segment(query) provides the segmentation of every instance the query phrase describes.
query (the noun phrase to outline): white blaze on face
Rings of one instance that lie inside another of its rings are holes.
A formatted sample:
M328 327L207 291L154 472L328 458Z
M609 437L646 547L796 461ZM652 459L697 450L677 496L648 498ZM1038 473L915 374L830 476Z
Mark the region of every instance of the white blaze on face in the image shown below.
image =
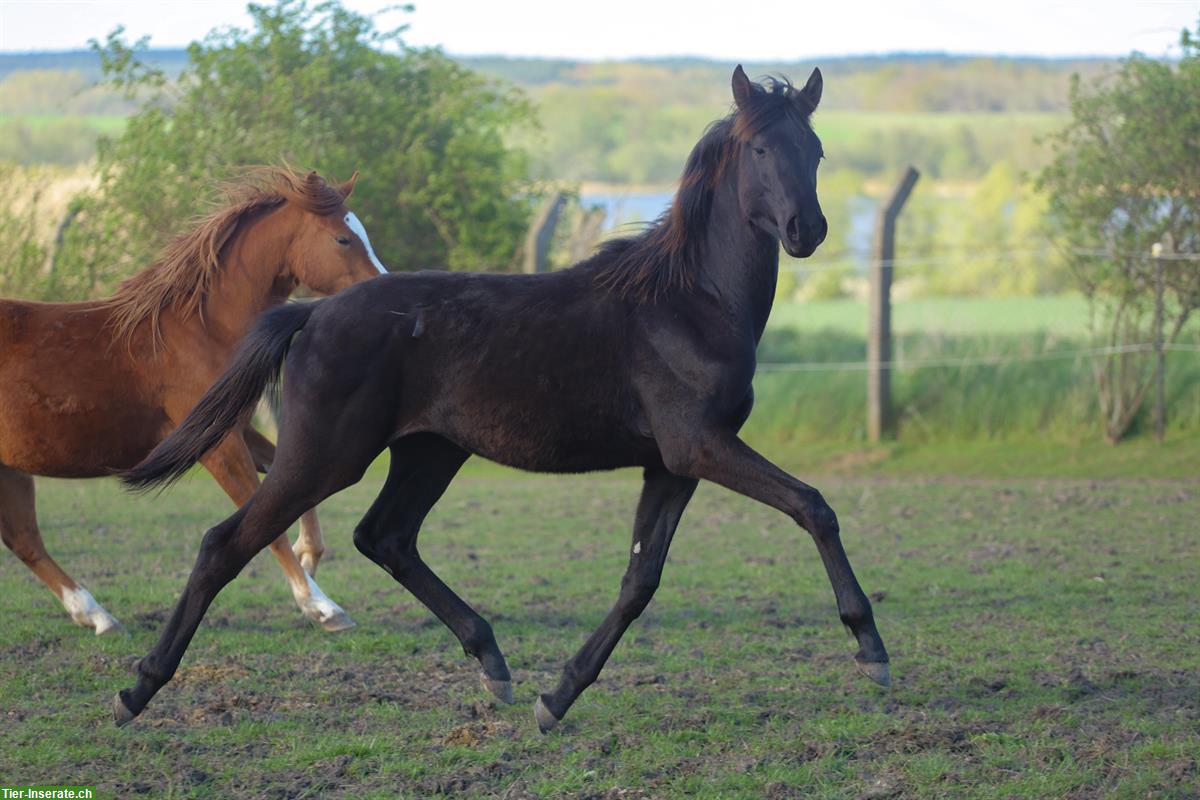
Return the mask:
M365 228L357 216L353 212L349 212L344 219L345 224L358 236L363 243L370 259L380 274L388 274L388 271L376 256L371 245Z

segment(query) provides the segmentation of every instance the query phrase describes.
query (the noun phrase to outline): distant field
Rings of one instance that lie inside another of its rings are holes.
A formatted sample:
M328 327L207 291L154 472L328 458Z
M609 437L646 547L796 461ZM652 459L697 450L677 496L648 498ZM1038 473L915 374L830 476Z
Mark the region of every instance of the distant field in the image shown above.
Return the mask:
M948 134L965 127L978 135L1012 135L1029 131L1049 131L1062 126L1070 117L1066 114L1054 112L914 112L819 110L813 118L814 127L824 140L852 144L857 143L872 132L902 128L929 134Z
M81 125L104 134L115 134L120 132L125 124L126 117L121 115L46 114L0 114L0 126L10 123L19 123L35 130L43 130L50 127L65 125Z
M151 646L192 565L201 532L227 513L227 502L207 476L190 479L159 499L123 496L112 481L40 481L43 526L50 548L128 628L131 636L99 639L71 624L56 602L9 553L0 554L0 699L5 714L0 770L6 784L97 784L101 796L425 798L439 794L517 798L1056 798L1194 798L1200 749L1200 637L1185 620L1200 617L1199 486L1193 482L951 481L814 480L839 512L848 553L874 603L880 630L891 652L895 686L887 693L856 674L821 563L807 534L773 511L706 484L685 515L657 597L621 643L600 679L549 737L537 733L530 709L617 596L638 486L636 474L558 478L470 470L435 509L422 536L422 552L440 575L490 618L514 673L517 705L501 706L480 691L474 668L448 632L388 576L355 552L349 535L382 480L379 468L321 509L331 549L318 574L322 586L358 620L359 628L329 636L310 627L295 611L274 562L261 556L215 601L177 677L129 728L112 727L108 701L132 680L127 665Z
M893 305L893 331L899 334L923 332L929 333L985 335L1050 333L1061 336L1082 337L1087 333L1087 305L1082 297L1070 295L1065 296L977 298L938 297L896 300ZM867 305L859 299L797 303L789 302L777 303L773 309L769 324L771 328L793 328L805 331L826 329L865 336L867 325Z
M95 156L97 138L102 135L118 135L125 123L125 117L116 115L56 114L0 114L0 162L11 162L25 166L45 164L72 166L87 162Z

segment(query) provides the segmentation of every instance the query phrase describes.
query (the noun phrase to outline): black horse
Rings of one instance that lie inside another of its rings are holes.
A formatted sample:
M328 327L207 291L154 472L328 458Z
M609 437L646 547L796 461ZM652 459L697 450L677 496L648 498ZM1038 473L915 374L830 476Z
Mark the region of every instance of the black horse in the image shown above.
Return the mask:
M774 300L780 242L791 256L809 257L828 231L816 194L816 172L823 151L809 121L823 90L818 70L799 91L785 81L751 82L739 65L733 74L734 113L710 126L688 159L673 206L641 235L608 243L595 256L565 271L525 276L429 272L385 275L319 302L285 306L265 314L242 343L232 365L175 432L123 480L140 489L175 480L245 417L283 365L283 418L275 464L256 493L233 515L206 533L186 588L156 646L137 666L137 685L116 695L113 709L118 725L132 719L173 675L208 605L257 552L328 496L356 482L384 447L392 451L387 483L354 533L355 546L428 606L481 664L483 685L502 700L512 702L511 675L489 624L439 579L421 559L415 542L423 520L471 454L530 471L578 472L640 465L645 470L628 565L616 604L579 652L566 664L558 687L537 699L535 718L543 733L555 725L598 674L626 628L645 608L656 590L674 531L701 478L780 509L811 534L830 578L842 620L858 640L857 667L881 685L889 684L888 656L840 541L838 519L817 490L790 476L746 445L736 434L752 409L756 350Z

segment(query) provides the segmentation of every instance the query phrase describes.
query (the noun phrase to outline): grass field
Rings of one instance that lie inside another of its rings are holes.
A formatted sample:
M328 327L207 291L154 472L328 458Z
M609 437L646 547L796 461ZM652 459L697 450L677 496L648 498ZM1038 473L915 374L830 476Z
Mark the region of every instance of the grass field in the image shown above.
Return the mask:
M894 334L901 336L916 333L977 336L1049 333L1059 337L1080 338L1087 332L1088 310L1084 298L1073 295L1025 297L923 297L897 300L893 303L892 324ZM856 299L804 302L777 302L772 310L769 325L774 330L791 329L806 333L833 331L865 337L868 317L865 301Z
M1097 344L1087 334L1087 303L1075 296L1004 298L916 298L897 301L894 306L893 385L899 444L870 449L868 460L933 456L900 466L904 473L964 474L962 469L935 462L947 458L973 475L1021 475L1006 467L992 468L979 450L999 442L998 458L1035 454L1036 470L1025 476L1195 476L1200 457L1200 353L1193 349L1168 352L1166 362L1167 427L1176 458L1165 451L1155 456L1136 444L1151 428L1150 402L1145 403L1128 441L1115 448L1104 446L1092 357L1078 353ZM761 442L781 443L781 454L836 452L839 456L865 447L866 372L856 368L866 360L866 302L851 299L777 304L759 351L760 362L835 367L808 371L760 370L755 382L757 404L745 431ZM1200 324L1193 322L1180 336L1179 343L1194 347L1200 343ZM1151 374L1152 355L1134 356L1147 376ZM825 463L809 457L808 466ZM978 363L996 357L1000 363Z
M318 573L324 588L359 620L359 628L331 636L308 626L294 609L275 564L261 556L215 601L177 677L129 728L112 727L108 700L131 681L128 663L150 647L191 566L200 533L224 514L225 500L207 478L190 479L159 499L124 497L112 482L40 482L40 507L49 547L128 628L130 636L98 639L71 624L53 599L12 556L0 560L0 695L5 724L0 774L2 782L96 784L102 797L427 797L432 795L528 797L1190 798L1200 790L1200 636L1191 620L1200 617L1199 485L1193 481L933 480L832 479L817 481L841 516L845 541L892 655L895 687L887 692L856 675L823 570L808 537L780 515L712 486L702 486L681 527L658 597L630 631L599 680L550 736L539 735L531 717L533 699L554 684L560 666L597 624L617 592L637 489L635 473L579 478L519 476L497 468L470 466L427 522L421 550L443 577L491 619L514 672L517 705L500 707L477 687L476 671L448 632L385 574L355 553L348 534L381 482L380 470L326 504L323 517L332 550Z
M110 135L119 133L125 125L126 116L115 114L7 114L0 113L0 125L12 122L20 123L36 131L41 131L58 125L69 124L88 128L97 132Z
M24 165L50 164L72 166L92 160L96 151L96 143L99 136L119 134L126 122L125 118L115 115L52 114L0 114L0 161Z

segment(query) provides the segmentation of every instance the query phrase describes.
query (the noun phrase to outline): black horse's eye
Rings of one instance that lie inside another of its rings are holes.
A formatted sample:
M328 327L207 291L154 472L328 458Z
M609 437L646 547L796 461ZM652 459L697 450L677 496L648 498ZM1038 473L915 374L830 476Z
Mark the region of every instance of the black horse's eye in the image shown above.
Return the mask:
M753 150L756 155L761 156L765 155L766 151L764 148L755 146Z
M347 236L343 235L338 235L336 238L337 243L342 246L347 246L351 243L351 239Z

